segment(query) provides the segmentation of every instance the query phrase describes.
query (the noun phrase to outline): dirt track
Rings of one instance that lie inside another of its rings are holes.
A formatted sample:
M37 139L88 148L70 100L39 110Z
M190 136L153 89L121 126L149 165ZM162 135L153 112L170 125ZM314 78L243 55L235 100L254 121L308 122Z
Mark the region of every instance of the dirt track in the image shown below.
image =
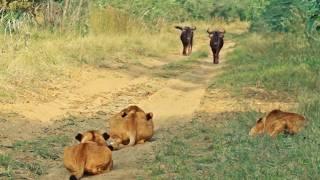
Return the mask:
M200 65L196 67L190 72L185 72L176 77L168 79L155 76L151 71L171 62L158 60L141 60L143 68L136 67L136 69L130 71L103 69L95 69L89 68L78 77L75 81L65 85L65 87L58 87L53 91L55 98L47 102L27 102L18 104L0 105L0 109L3 113L2 117L9 117L0 125L4 128L0 131L1 143L10 146L15 140L28 139L41 136L45 133L46 135L55 134L70 134L70 139L76 132L91 129L98 129L102 130L106 129L107 121L108 117L131 104L136 104L142 107L147 112L152 111L154 114L154 119L156 131L154 141L117 151L113 153L115 166L113 171L97 176L86 178L91 179L135 179L140 176L144 177L147 175L142 168L141 162L146 158L153 158L152 147L154 143L160 142L164 132L162 130L176 124L190 121L193 115L196 111L207 112L223 112L229 109L245 110L227 92L218 89L207 93L208 82L217 75L222 72L225 61L224 58L227 52L231 51L236 44L227 40L221 54L221 64L217 65L212 65L211 52L209 57L197 60ZM63 168L61 160L50 165L49 174L40 179L68 179L69 173ZM267 109L270 104L257 106L261 102L256 102L246 108L255 107L260 109ZM62 119L68 117L75 117L76 120L70 120L73 124L69 124ZM170 55L167 59L175 60L180 55ZM287 106L280 103L279 106Z
M105 77L92 81L74 91L73 96L78 95L78 99L85 100L81 102L72 102L64 103L65 107L75 107L71 104L78 104L82 106L77 109L72 108L61 110L55 112L72 112L93 113L99 111L109 112L103 108L104 104L110 103L112 104L122 98L124 101L122 106L115 105L113 114L129 104L136 104L143 108L146 112L152 111L154 115L156 134L153 142L149 142L145 144L117 151L113 153L115 165L114 170L109 173L103 174L99 176L87 177L89 179L135 179L139 176L145 176L145 172L142 168L142 162L144 158L152 157L152 145L158 141L163 128L167 128L176 123L183 123L191 120L193 114L199 107L206 90L208 81L220 72L223 62L219 65L213 65L210 57L203 59L199 59L202 65L190 72L186 72L173 79L157 78L150 74L146 74L140 77L136 77L118 72L106 73ZM43 179L67 179L69 174L62 168L53 168L49 174ZM142 64L150 68L155 69L167 63L162 63L146 61ZM230 50L235 44L231 42L227 42L223 52ZM44 117L41 121L46 121L53 117L49 114L50 117ZM190 81L182 79L188 79L188 75L196 77L196 82L191 76ZM53 103L47 103L39 106L43 107L50 105ZM120 94L114 99L112 99L112 94ZM224 56L224 53L222 53L222 60ZM58 102L61 100L54 100Z

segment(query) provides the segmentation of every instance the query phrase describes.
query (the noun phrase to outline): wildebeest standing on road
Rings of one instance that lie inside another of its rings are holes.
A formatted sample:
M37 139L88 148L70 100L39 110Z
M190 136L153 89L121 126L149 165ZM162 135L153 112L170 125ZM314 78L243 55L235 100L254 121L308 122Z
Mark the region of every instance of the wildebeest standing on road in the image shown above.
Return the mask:
M224 44L224 39L225 30L208 31L210 30L208 29L207 31L209 35L210 39L210 46L212 50L213 54L213 62L214 64L218 64L219 62L219 53L222 48Z
M182 31L180 37L181 40L183 45L183 55L190 55L192 51L193 41L193 31L197 30L196 29L196 27L189 27L187 26L183 27L179 26L175 26L176 29L178 29Z

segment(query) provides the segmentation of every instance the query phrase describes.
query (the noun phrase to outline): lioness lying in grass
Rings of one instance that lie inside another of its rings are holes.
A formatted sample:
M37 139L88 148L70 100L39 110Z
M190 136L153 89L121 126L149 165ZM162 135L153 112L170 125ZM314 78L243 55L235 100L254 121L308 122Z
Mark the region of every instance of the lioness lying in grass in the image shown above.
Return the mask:
M276 137L278 134L283 132L289 134L295 134L301 131L305 124L306 120L304 117L296 113L284 112L280 110L273 110L266 115L258 119L258 120L254 126L250 131L249 135L252 136L261 134L266 133L270 135L272 137Z

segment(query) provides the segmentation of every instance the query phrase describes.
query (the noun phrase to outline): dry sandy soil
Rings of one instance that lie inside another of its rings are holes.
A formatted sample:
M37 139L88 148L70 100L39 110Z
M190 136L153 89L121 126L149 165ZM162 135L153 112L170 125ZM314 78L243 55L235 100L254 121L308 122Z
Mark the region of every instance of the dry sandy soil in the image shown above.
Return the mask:
M93 129L107 130L109 117L129 105L136 104L140 106L147 112L153 112L156 131L155 136L151 142L113 152L114 164L114 170L108 173L83 179L135 179L139 177L147 177L148 173L142 168L144 160L154 157L152 149L153 145L160 142L165 129L173 126L178 123L182 123L190 121L195 112L219 113L231 111L244 111L252 108L261 111L268 111L275 107L286 109L295 105L289 103L273 102L250 98L240 101L231 96L228 92L222 89L208 89L208 83L221 73L226 66L225 61L225 55L235 47L235 43L227 40L221 54L220 65L213 65L210 52L210 57L199 59L198 65L188 72L184 72L173 78L165 78L157 76L154 72L166 64L183 58L177 53L169 55L166 60L156 59L147 59L141 60L142 66L138 66L128 69L98 68L85 67L72 81L53 86L50 92L52 98L46 101L35 101L31 97L24 102L11 104L0 104L0 129L0 153L10 152L12 144L18 140L28 140L44 136L66 134L72 139L77 132ZM61 159L54 161L48 161L49 173L39 179L68 179L69 174L63 167ZM20 178L33 179L29 176L21 174ZM259 90L249 89L255 92ZM204 44L208 40L203 40Z

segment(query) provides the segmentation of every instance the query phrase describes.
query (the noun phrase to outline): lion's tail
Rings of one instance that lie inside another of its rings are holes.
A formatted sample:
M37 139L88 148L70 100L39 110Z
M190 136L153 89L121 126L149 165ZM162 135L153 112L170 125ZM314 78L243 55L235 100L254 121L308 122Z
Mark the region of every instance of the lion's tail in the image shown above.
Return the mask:
M70 180L77 180L77 177L75 175L71 175L69 179Z
M81 162L81 166L80 164L77 169L75 170L77 171L72 172L70 178L69 176L69 180L77 180L81 178L83 176L84 172L84 165L85 167L84 162L85 161Z
M129 137L129 144L126 146L131 146L135 145L136 141L137 131L136 133L137 125L136 118L135 118L137 109L135 109L131 110L128 114L128 119L132 122L130 122L128 135Z

